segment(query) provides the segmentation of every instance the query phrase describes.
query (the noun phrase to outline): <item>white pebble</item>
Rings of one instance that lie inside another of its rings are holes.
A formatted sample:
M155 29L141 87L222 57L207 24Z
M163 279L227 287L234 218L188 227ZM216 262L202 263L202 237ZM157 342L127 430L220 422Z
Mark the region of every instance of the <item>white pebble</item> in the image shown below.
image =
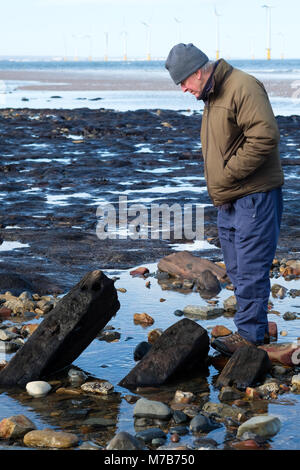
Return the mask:
M26 385L26 390L28 394L34 397L43 397L47 395L51 389L52 388L50 384L44 381L31 381L33 382L28 382Z

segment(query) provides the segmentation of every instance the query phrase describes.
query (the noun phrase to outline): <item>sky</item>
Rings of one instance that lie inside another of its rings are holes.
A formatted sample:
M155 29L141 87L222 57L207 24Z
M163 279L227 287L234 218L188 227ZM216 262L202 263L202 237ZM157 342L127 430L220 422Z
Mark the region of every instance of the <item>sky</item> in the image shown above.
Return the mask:
M122 58L126 52L128 59L145 58L149 52L152 59L165 59L171 47L179 42L187 43L191 42L201 49L212 59L216 58L217 40L217 20L219 25L220 56L228 59L243 58L266 58L267 36L267 8L261 8L264 4L271 7L271 58L278 59L283 52L285 58L300 58L300 36L299 32L300 4L299 0L270 0L267 4L262 0L30 0L0 0L1 12L0 45L0 56L45 56L58 57L103 59L107 52L108 58Z

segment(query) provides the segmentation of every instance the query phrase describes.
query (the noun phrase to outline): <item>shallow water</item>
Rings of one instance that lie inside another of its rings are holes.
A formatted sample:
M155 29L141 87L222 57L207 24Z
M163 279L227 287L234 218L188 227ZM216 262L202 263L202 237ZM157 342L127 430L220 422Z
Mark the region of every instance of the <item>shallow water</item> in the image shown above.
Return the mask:
M146 279L131 276L128 270L108 270L104 273L110 277L120 277L115 283L116 288L125 288L126 292L117 292L121 307L110 323L122 336L115 342L100 341L97 337L72 364L92 377L107 380L114 385L116 394L107 398L100 398L82 395L78 396L50 394L44 399L33 399L24 392L16 391L4 392L0 394L0 419L17 414L24 414L30 418L40 430L45 427L74 432L104 445L119 431L127 431L134 435L137 431L134 426L133 413L134 404L129 404L123 397L133 393L117 384L134 366L133 353L136 345L142 341L147 341L147 333L155 328L165 329L181 319L173 314L176 309L182 309L187 305L207 305L206 300L200 297L199 293L190 292L162 290L156 278L151 276ZM300 395L295 393L286 393L273 400L260 401L257 413L267 413L277 416L283 424L280 432L269 441L272 449L285 449L290 450L299 448L299 437L297 433L300 423ZM206 393L209 401L218 402L218 391L214 385L219 372L211 365L207 376L198 375L186 378L179 378L178 381L138 395L167 402L171 401L177 389L197 393ZM283 299L270 298L274 305L273 309L280 312L280 316L273 314L268 315L270 321L275 321L278 326L278 333L284 329L288 336L278 336L278 342L294 342L300 335L300 320L286 321L282 318L283 312L290 311L300 313L300 299L287 296ZM214 319L196 321L209 332L216 324L222 324L234 330L233 317L222 316ZM207 437L215 439L222 450L228 437L227 427L223 426L209 433ZM147 312L155 321L152 326L144 327L133 322L133 314ZM272 284L277 283L291 289L300 289L300 282L296 280L286 281L281 277L271 280ZM217 297L218 306L222 307L224 299L228 298L233 293L224 288ZM66 372L50 381L54 387L67 383ZM196 436L188 434L181 436L180 443L192 446ZM91 424L94 418L108 420L113 424L100 428ZM157 269L156 263L145 264L153 275ZM149 289L144 285L149 279L151 284ZM215 352L211 348L210 355Z

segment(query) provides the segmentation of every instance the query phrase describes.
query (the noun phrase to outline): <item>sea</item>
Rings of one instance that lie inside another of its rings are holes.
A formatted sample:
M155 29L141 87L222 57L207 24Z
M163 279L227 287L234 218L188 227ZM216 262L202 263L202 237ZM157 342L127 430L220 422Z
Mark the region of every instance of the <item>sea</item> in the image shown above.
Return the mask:
M58 95L51 90L20 90L19 87L30 84L38 84L38 80L34 81L18 80L1 80L1 71L26 71L37 72L61 73L62 80L58 84L63 83L63 74L71 72L75 77L88 76L94 79L106 77L108 81L111 76L118 76L121 80L142 78L153 82L161 80L166 81L170 78L164 66L164 60L153 60L149 61L137 60L113 60L109 61L97 60L92 61L86 60L28 60L22 59L6 60L0 59L0 107L21 108L65 108L72 109L82 107L87 107L94 109L101 107L122 111L141 109L165 109L199 111L203 111L203 103L198 101L192 96L188 94L184 94L179 90L147 90L139 89L131 91L125 90L77 91L60 91ZM300 113L300 59L249 60L225 59L234 66L253 75L263 82L272 81L276 85L269 94L271 102L275 115L291 115Z

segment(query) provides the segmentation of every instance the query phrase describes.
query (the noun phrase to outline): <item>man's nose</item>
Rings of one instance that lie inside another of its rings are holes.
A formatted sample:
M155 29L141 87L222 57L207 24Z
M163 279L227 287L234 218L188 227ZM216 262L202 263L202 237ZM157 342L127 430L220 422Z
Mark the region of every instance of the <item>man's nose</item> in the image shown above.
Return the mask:
M181 90L185 93L187 91L187 87L182 84L181 85Z

